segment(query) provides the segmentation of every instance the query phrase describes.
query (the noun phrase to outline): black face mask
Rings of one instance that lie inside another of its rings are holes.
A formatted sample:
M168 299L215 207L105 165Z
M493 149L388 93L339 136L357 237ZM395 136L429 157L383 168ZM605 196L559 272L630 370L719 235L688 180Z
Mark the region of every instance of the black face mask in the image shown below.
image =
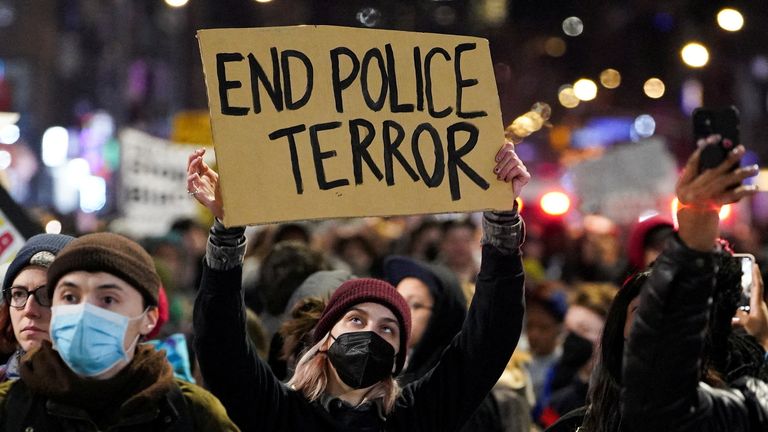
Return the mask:
M350 387L356 389L366 388L387 377L392 374L395 355L394 348L389 343L376 333L371 331L345 333L339 336L327 351L328 358L343 382Z

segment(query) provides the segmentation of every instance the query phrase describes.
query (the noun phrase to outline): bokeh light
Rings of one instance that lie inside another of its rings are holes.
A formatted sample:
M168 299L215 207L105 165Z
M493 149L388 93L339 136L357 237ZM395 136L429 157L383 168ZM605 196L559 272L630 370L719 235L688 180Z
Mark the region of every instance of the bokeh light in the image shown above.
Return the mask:
M577 17L573 16L565 19L562 24L562 28L565 34L572 37L579 36L583 31L583 23L581 19Z
M707 48L699 42L690 42L683 47L681 51L681 56L684 63L689 66L696 68L705 66L709 60L709 53Z
M10 167L10 166L12 162L12 157L11 155L8 151L2 150L0 152L0 170L4 170Z
M602 71L599 78L601 83L605 88L612 89L619 87L621 83L621 74L617 70L609 68Z
M639 115L633 122L633 127L639 137L646 138L652 136L655 132L656 124L655 120L652 116L647 114Z
M665 91L665 85L661 79L657 78L650 78L644 83L643 88L645 94L650 98L656 99L660 98L664 95Z
M578 106L580 102L579 98L575 94L573 87L569 85L561 87L558 93L558 99L561 105L567 108L574 108Z
M166 4L171 7L176 8L182 7L187 5L189 0L165 0Z
M69 135L68 130L60 126L54 126L45 131L42 138L42 158L45 165L51 167L61 166L66 163L69 145Z
M60 234L62 230L62 223L59 221L54 219L48 222L45 227L45 232L51 234Z
M722 206L719 212L719 216L720 220L726 220L731 216L732 212L732 206L729 204L725 204L727 205Z
M719 26L723 29L727 31L734 32L738 31L742 29L744 24L744 18L742 14L737 10L732 8L723 8L717 15L717 21Z
M567 213L570 207L570 199L565 193L557 191L546 192L541 198L540 203L541 209L547 214L553 216L559 216Z
M13 144L17 142L20 137L20 130L18 126L13 124L9 124L4 126L0 126L0 144Z
M598 88L595 82L591 80L586 78L582 78L575 82L573 88L575 96L579 99L583 101L590 101L596 98Z
M79 188L80 202L80 207L83 212L88 213L92 213L100 210L106 205L106 183L104 179L98 176L87 176L81 183Z
M377 9L373 7L364 7L356 12L356 20L364 26L369 28L377 26L382 17L382 13Z
M560 57L564 55L566 51L566 43L562 38L558 37L551 37L546 40L544 45L544 49L547 54L552 57Z

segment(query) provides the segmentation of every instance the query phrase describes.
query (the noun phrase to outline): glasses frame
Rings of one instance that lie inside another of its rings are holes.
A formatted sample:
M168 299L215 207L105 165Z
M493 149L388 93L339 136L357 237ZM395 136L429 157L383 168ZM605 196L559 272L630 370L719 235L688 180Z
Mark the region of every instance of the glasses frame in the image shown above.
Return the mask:
M10 287L3 290L3 298L9 305L11 307L18 310L23 310L26 306L29 300L29 296L34 298L38 306L45 307L51 307L51 303L47 296L46 289L47 291L47 286L43 285L31 290L27 290L26 288L17 286L15 287ZM26 291L26 297L22 305L20 306L13 304L12 293L14 289ZM45 296L41 299L41 298L45 293Z

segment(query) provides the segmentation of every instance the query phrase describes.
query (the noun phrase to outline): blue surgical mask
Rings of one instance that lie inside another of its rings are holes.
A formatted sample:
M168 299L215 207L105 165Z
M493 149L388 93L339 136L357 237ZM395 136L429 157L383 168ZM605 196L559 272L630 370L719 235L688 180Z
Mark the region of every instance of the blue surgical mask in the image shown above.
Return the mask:
M143 317L147 310L137 317L131 318L96 306L89 303L82 303L75 305L60 305L51 307L52 315L50 329L53 347L73 372L84 377L91 377L99 375L109 370L121 362L128 363L131 359L124 348L124 339L130 322ZM138 335L128 350L132 351L138 340Z

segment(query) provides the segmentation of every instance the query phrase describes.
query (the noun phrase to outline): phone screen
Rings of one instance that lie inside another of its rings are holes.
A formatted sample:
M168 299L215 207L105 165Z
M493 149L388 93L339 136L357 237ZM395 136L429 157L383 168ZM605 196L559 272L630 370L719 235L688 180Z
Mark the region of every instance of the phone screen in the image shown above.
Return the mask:
M741 304L744 305L749 305L749 300L751 296L753 281L753 265L755 261L754 256L750 254L734 254L734 257L736 257L740 260L742 273L741 282L742 299Z

